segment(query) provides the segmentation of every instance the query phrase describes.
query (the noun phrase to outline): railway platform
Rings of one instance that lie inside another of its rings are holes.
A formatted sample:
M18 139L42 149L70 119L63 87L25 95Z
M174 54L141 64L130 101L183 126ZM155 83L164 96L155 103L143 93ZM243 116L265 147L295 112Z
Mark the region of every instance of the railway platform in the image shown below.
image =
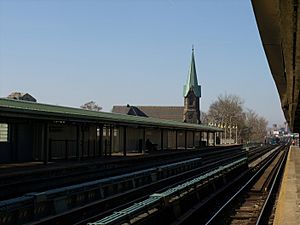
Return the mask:
M131 156L139 156L136 154L130 154L126 157L118 155L113 155L109 157L103 157L93 158L82 160L59 160L50 162L46 165L42 162L41 161L35 162L35 161L15 163L4 163L0 164L0 177L15 174L33 173L38 172L63 169L80 167L87 166L93 164L109 163L114 162L125 160L129 158Z
M277 207L275 212L274 225L296 225L300 224L300 148L295 146L291 146L288 156L281 188L278 199Z
M73 169L80 169L85 167L89 167L98 165L122 162L138 160L139 159L144 160L144 159L170 155L180 155L189 154L196 151L201 150L205 151L206 150L220 148L227 148L239 146L240 145L230 145L224 146L221 145L217 146L210 146L204 147L200 149L194 149L190 148L184 149L179 148L177 149L171 149L160 151L146 152L139 153L138 151L129 153L125 156L121 153L113 153L109 156L95 157L86 158L78 160L74 159L62 160L54 160L49 162L45 165L43 161L36 161L9 163L0 163L0 178L18 174L20 175L37 173L51 171L55 171Z

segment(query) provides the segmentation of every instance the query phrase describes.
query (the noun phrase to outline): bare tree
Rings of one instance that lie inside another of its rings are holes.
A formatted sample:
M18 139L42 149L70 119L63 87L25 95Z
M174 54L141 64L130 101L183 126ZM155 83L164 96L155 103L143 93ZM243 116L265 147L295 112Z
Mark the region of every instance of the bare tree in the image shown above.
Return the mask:
M235 95L220 95L215 102L210 105L209 110L206 116L208 123L215 125L224 129L223 139L225 139L225 144L229 140L230 144L236 138L238 142L249 141L257 141L262 142L266 134L267 121L263 117L259 117L253 110L248 110L245 112L243 106L244 102L239 96Z
M232 123L232 118L235 118L235 120L243 115L243 101L239 96L233 95L220 95L215 102L212 103L209 109L208 114L208 118L214 120L213 122L227 124Z
M248 129L248 132L245 133L245 137L247 141L258 142L263 142L267 133L267 125L268 123L266 119L260 116L252 110L248 109L248 110L245 115L246 115L246 117L245 124Z
M209 122L207 113L206 113L202 111L200 113L200 119L201 123L206 124L210 123Z
M92 101L90 101L86 103L81 106L80 107L80 108L89 110L94 111L101 111L102 109L103 108L99 106L95 103L97 102Z
M213 124L224 129L223 140L224 138L226 143L229 138L230 140L235 139L241 140L240 136L241 130L240 128L244 126L244 121L243 104L243 100L239 96L233 95L220 95L215 102L211 104L208 111L207 116L209 123Z

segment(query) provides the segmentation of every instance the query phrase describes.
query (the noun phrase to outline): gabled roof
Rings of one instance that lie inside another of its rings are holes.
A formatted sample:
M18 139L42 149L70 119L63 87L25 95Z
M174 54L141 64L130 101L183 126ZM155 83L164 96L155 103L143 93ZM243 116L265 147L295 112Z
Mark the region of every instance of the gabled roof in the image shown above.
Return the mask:
M74 122L79 122L100 124L102 123L122 125L128 126L132 125L133 126L154 127L161 128L182 129L200 131L212 131L210 132L224 131L221 129L207 126L203 125L186 123L175 121L159 119L155 118L134 116L129 115L125 115L114 113L100 112L87 110L76 108L61 106L45 104L23 101L0 98L0 120L5 120L5 118L23 118L36 119L45 121L62 120Z
M138 108L134 106L130 106L130 108L128 112L128 115L140 116L144 117L148 117L145 113Z
M187 96L190 90L193 91L196 96L197 97L201 97L201 87L202 86L198 85L196 69L195 65L194 52L194 47L192 50L192 56L191 63L188 76L187 79L186 85L184 85L183 94L184 97L188 97Z
M149 117L157 118L162 119L173 120L182 122L183 120L183 115L184 107L180 106L135 106L142 111ZM128 107L124 106L113 106L112 112L115 113L128 114Z
M120 113L130 115L137 116L148 117L144 112L137 107L135 106L131 106L127 104L127 106L121 106L125 108L121 110L123 111L121 113L120 111L118 112L115 113ZM113 110L112 112L114 112Z
M19 100L30 101L35 102L37 101L34 97L27 93L15 92L13 92L6 98L11 99Z

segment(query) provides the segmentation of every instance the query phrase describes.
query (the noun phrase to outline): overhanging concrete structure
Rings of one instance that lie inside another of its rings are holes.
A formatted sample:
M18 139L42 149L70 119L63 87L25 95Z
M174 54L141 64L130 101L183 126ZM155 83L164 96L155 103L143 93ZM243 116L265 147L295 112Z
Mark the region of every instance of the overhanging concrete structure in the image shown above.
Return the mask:
M299 96L300 86L300 19L299 0L252 0L252 4L261 38L264 49L268 60L269 66L280 96L282 108L290 128L295 132L300 132L300 98Z

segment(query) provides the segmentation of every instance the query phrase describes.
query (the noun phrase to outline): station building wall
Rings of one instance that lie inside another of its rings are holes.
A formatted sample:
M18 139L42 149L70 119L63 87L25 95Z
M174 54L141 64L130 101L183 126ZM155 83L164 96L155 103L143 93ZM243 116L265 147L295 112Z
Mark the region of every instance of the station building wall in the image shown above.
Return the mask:
M185 148L185 132L183 131L178 131L178 135L177 133L178 137L177 136L178 141L178 148L182 148L181 149Z
M7 133L7 138L1 138L0 145L0 163L11 162L21 162L32 161L40 157L37 153L38 149L40 149L43 141L42 139L41 124L37 123L25 122L13 122L3 123L7 129L5 132ZM4 130L2 129L1 133L3 136Z
M145 142L148 139L151 143L157 146L157 150L160 149L161 149L161 130L159 129L151 128L147 128L145 132Z
M168 139L167 144L167 148L170 149L176 149L176 131L168 130L167 135Z
M143 150L144 140L144 130L141 128L134 128L128 127L126 131L127 132L126 139L126 146L127 152L140 152Z
M103 155L109 155L112 153L118 153L122 154L124 149L124 126L101 125L58 122L47 123L33 120L10 121L0 122L7 124L7 141L0 141L0 163L12 162L41 161L45 159L45 146L49 146L49 160L73 158L88 158ZM177 134L177 146L180 150L185 148L185 131L166 129L134 127L126 126L126 152L143 152L145 149L145 141L148 139L155 145L157 150L161 150L161 144L163 144L163 149L176 149L176 132ZM195 132L194 140L196 146L200 146L200 140L206 140L206 132ZM193 148L193 131L187 131L187 148ZM5 136L5 132L1 131L0 138ZM102 136L102 142L100 147L100 136ZM45 131L48 138L49 139L45 140ZM213 136L211 133L211 142ZM163 136L163 142L161 140Z

